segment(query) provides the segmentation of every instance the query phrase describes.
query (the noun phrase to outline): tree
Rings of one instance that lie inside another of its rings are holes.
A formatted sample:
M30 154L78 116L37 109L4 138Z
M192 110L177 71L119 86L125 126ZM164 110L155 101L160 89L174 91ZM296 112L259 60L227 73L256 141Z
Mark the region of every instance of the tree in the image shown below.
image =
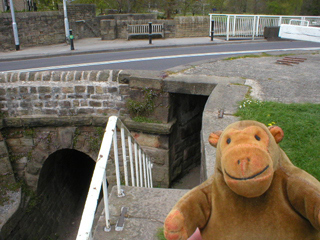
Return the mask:
M268 14L279 15L296 15L300 14L303 0L280 0L274 1L276 0L272 0L267 2L267 8Z

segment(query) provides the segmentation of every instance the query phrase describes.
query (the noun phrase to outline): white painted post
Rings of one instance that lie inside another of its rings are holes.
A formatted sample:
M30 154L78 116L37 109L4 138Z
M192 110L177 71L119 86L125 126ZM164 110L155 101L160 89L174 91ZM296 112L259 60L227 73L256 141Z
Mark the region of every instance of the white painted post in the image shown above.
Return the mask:
M227 26L226 30L227 28L226 32L227 30L226 35L226 41L229 41L229 32L230 26L229 28L230 20L230 15L228 15L227 18L227 24L226 28Z
M146 157L144 152L143 155L143 168L144 182L144 187L147 187L147 176L146 161Z
M125 130L123 126L121 126L121 138L122 150L123 162L124 170L125 180L125 184L126 186L130 185L128 183L128 171L127 166L126 151L126 147L125 134Z
M234 17L233 21L232 32L233 37L235 37L236 31L236 20L237 16L235 15L233 15L233 19Z
M118 197L123 197L124 195L121 189L120 174L119 164L118 151L117 137L117 133L116 129L114 129L113 140L114 151L115 167L116 175L117 185L117 189Z
M142 164L142 160L141 149L139 146L139 166L140 180L140 186L143 187L143 179Z
M103 184L104 207L105 209L105 217L106 227L105 225L104 231L109 232L111 231L110 218L109 207L108 190L106 174L106 171L104 171Z
M252 40L256 39L255 38L255 31L256 25L255 27L256 21L256 16L253 16L253 21L252 26L253 24L252 29Z
M135 186L135 182L134 169L133 158L132 143L131 136L128 136L128 140L129 154L130 163L131 177L132 186Z
M137 185L138 187L142 185L140 185L139 176L139 170L138 157L138 153L137 144L135 141L134 145L135 153L135 161L136 175L136 179Z

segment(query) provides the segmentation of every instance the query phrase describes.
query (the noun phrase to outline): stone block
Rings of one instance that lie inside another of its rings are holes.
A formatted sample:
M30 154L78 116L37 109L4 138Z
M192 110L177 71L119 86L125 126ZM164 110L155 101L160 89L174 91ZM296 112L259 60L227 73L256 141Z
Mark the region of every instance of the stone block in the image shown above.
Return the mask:
M39 174L42 167L42 164L40 164L35 162L31 162L27 164L27 172L33 175L37 175ZM23 164L19 165L19 167L23 167L24 168L20 170L23 170L26 165L26 164L25 162L23 166ZM15 165L16 167L16 164Z
M74 87L62 87L62 93L66 94L70 93L74 93Z
M85 93L86 91L86 86L75 86L75 93Z
M169 170L167 166L162 166L155 164L154 163L152 171L152 175L154 187L162 187L166 188L169 187L170 183L169 176Z
M41 86L39 87L38 88L38 93L40 94L51 93L52 92L52 88L50 87L45 86Z
M50 81L51 79L51 72L49 71L45 71L43 72L42 73L42 81Z
M116 21L114 20L101 20L100 25L101 35L101 39L104 40L112 40L116 38Z
M38 175L34 175L27 172L25 174L25 179L28 186L31 187L32 190L36 191L37 187L37 185L39 177Z
M94 107L101 107L102 105L102 103L97 101L89 101L89 106Z
M90 94L94 94L94 86L87 86L87 93Z
M156 148L148 147L144 146L143 149L147 154L148 155L151 157L151 161L159 165L164 165L169 166L169 150Z

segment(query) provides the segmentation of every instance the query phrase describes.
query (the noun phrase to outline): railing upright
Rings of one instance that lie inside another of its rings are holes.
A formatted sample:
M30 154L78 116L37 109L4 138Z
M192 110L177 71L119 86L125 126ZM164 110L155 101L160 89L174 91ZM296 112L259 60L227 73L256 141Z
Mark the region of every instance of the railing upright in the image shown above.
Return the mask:
M233 17L232 32L232 36L235 36L236 32L236 25L237 21L236 23L237 16L235 14Z
M125 134L125 130L123 126L121 126L121 137L122 149L123 163L124 169L125 181L125 185L127 186L129 185L128 180L128 174L126 152L126 147Z
M229 41L229 36L230 22L230 15L227 16L227 21L226 36L226 40Z
M113 148L117 185L117 191L118 197L124 196L123 190L121 189L119 160L117 128L120 129L121 136L120 137L122 150L123 164L123 169L125 177L125 184L129 186L129 176L127 163L127 146L129 151L129 156L131 179L132 186L149 187L153 187L152 180L152 164L149 158L141 148L125 126L116 116L111 116L108 121L103 138L90 185L80 224L76 240L87 240L92 239L92 227L101 189L103 189L103 200L105 208L105 219L106 223L105 230L106 232L111 230L110 223L109 203L108 194L108 186L106 172L107 163L110 154L111 146L113 143ZM134 146L135 162L133 160L133 148ZM126 136L127 137L128 147L126 144ZM136 170L136 174L134 174L134 167Z
M136 174L136 178L137 186L140 187L141 185L140 186L139 175L139 170L138 155L138 150L137 145L138 144L134 143L135 157L135 162Z
M131 179L132 186L135 186L135 184L134 171L133 158L132 143L131 136L129 136L128 139L129 156L130 161L130 165Z

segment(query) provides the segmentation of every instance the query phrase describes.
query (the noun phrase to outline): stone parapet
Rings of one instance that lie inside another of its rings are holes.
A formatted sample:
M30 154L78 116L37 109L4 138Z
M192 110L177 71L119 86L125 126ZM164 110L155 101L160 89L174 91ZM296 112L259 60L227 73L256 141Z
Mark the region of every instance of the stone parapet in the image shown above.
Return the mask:
M82 71L52 72L4 73L0 74L0 105L2 113L9 117L28 116L39 116L43 115L50 116L64 116L87 115L119 115L125 108L125 100L127 96L128 88L128 84L120 84L116 78L118 71L92 71L86 72Z

